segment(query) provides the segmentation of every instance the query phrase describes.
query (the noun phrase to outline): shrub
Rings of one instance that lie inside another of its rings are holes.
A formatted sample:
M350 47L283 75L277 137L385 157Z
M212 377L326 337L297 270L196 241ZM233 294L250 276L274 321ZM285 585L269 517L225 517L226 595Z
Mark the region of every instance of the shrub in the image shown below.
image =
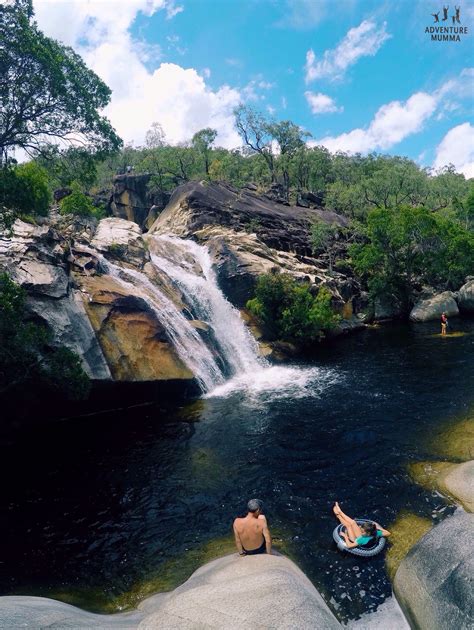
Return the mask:
M247 302L247 307L260 321L263 326L265 334L269 339L280 339L299 342L313 342L323 337L325 332L331 329L337 324L339 317L333 310L331 306L331 295L327 288L321 287L316 296L312 295L310 284L299 284L293 277L287 274L266 274L259 278L255 293L255 297Z
M97 215L97 210L94 206L90 198L81 191L79 186L76 182L71 185L72 190L71 194L63 198L60 202L60 210L61 214L65 215L69 214L84 217L93 217Z
M34 162L19 165L9 165L0 169L0 204L3 208L2 215L4 222L12 222L20 214L39 216L47 216L51 198L51 194L49 189L47 171Z

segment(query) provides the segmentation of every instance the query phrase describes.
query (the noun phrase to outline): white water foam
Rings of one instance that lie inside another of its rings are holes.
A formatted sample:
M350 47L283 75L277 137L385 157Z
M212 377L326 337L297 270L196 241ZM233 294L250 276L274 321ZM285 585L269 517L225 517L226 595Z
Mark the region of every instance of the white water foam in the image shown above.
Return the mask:
M348 623L345 627L349 630L410 630L410 626L407 621L398 603L393 595L379 606L375 612L363 614L360 619Z
M262 403L269 400L288 398L318 397L330 385L340 380L335 371L318 368L300 368L284 366L274 366L258 355L258 344L246 326L239 312L225 297L219 287L208 249L190 240L185 240L169 235L154 236L154 244L159 253L151 256L153 264L157 270L166 274L181 290L195 317L206 322L212 331L217 350L227 366L230 379L224 382L215 382L214 387L203 390L205 398L225 397L238 393L242 395L249 401Z

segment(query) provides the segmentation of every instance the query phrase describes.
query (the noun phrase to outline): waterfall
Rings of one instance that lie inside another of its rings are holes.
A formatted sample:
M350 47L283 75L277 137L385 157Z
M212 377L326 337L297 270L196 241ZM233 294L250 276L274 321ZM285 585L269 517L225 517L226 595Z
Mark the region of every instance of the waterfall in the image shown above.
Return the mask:
M193 373L205 396L227 396L235 392L243 393L252 405L261 405L277 398L319 396L327 387L340 380L335 371L316 367L306 368L271 365L259 355L257 342L247 328L239 312L225 297L219 288L208 250L195 242L168 235L161 235L151 238L151 261L157 274L164 282L172 285L181 292L185 308L175 302L143 272L116 264L98 254L103 269L132 293L144 300L163 326L165 332L181 360ZM199 327L206 328L204 332L198 331ZM90 250L96 257L98 252ZM199 319L204 325L197 325Z
M201 388L205 392L209 391L226 380L223 373L211 351L207 346L199 333L169 297L153 283L149 279L143 272L119 266L100 256L102 267L123 286L138 292L139 297L145 300L163 326L178 355L186 366L193 372Z
M164 272L181 291L195 318L204 321L212 331L217 351L225 364L226 374L229 378L243 373L255 372L269 366L267 362L259 356L257 342L245 325L237 309L233 307L220 290L207 247L202 246L190 240L183 240L176 237L166 236L155 237L154 242L161 255L151 253L151 261L158 270Z

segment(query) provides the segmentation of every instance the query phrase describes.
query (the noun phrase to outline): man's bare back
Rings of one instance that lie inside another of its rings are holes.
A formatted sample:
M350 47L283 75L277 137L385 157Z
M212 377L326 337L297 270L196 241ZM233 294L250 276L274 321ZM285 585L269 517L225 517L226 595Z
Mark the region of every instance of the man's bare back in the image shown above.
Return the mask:
M246 517L242 518L235 518L233 526L236 545L240 555L252 555L262 553L271 553L271 538L266 518L261 512L261 503L255 499L248 502L248 513Z

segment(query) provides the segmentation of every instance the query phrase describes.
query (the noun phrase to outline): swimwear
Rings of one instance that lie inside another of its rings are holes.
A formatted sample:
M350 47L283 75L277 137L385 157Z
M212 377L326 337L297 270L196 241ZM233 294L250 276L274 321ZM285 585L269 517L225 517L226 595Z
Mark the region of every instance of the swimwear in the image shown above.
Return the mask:
M259 548L251 550L246 550L244 547L243 550L245 553L245 555L254 555L266 553L266 543L264 538L262 544Z
M359 545L365 545L370 542L373 538L378 538L383 536L382 532L381 530L377 530L376 535L375 537L367 536L360 536L356 538L355 542Z

